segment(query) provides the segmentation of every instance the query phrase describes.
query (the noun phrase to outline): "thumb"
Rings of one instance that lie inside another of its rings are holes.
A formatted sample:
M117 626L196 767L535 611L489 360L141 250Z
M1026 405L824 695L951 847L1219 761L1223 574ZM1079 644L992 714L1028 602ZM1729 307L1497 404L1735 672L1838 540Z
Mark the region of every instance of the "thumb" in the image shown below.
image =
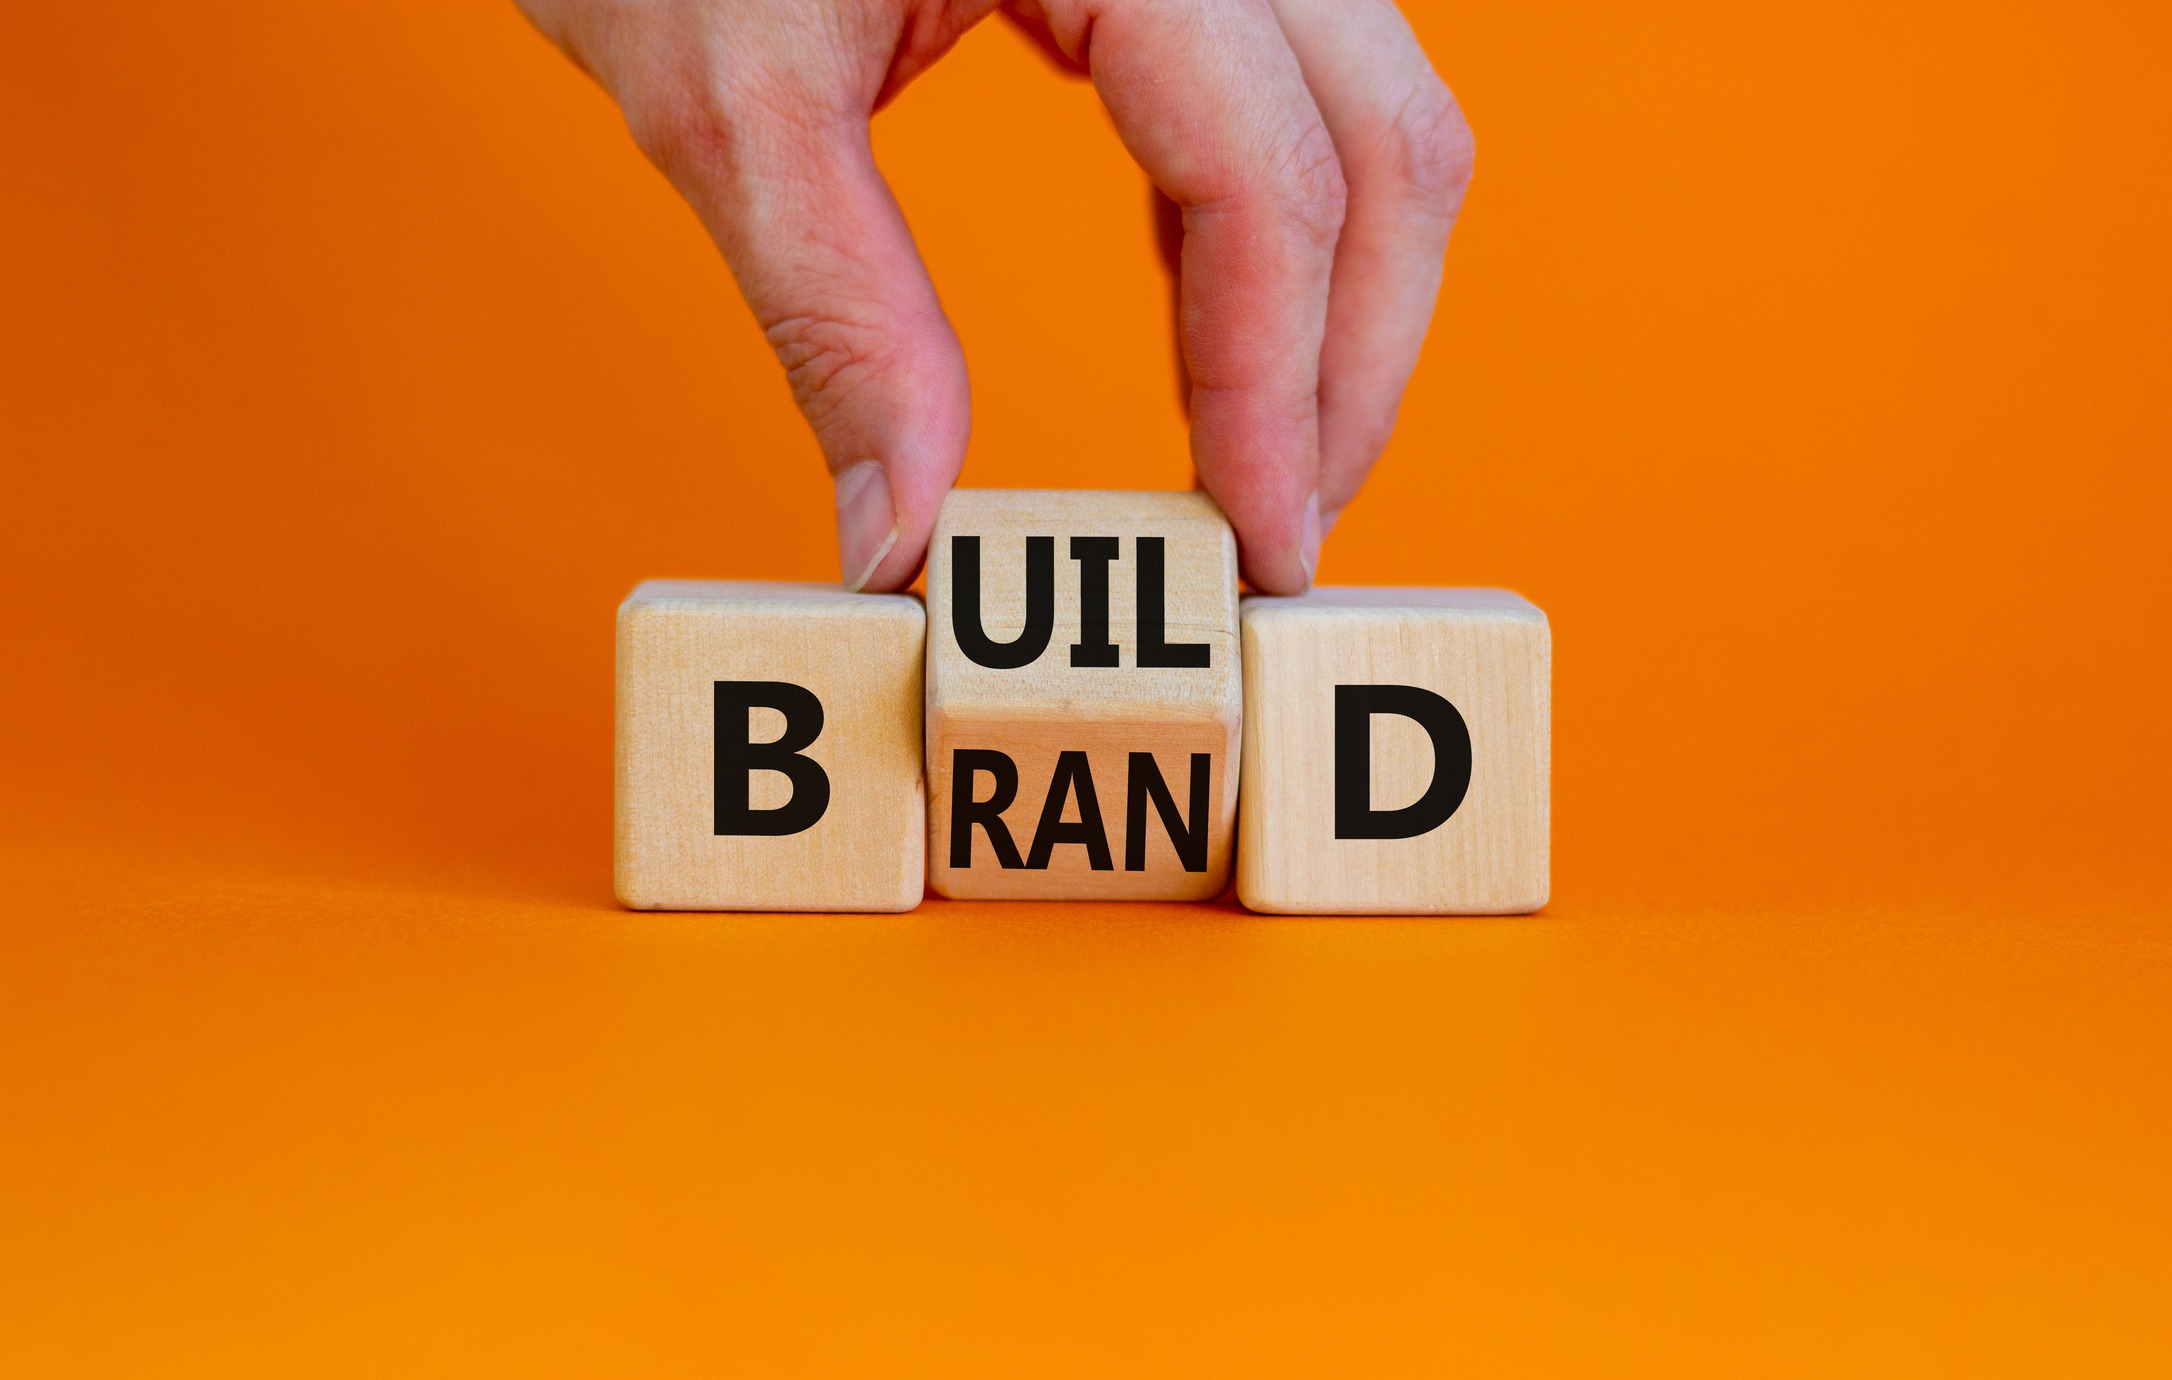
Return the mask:
M969 430L969 393L963 354L894 198L874 162L865 112L779 111L771 102L753 101L743 119L728 110L701 118L655 142L650 153L689 199L722 249L744 295L785 369L797 403L814 430L835 485L841 575L851 589L892 590L906 586L918 570L940 503L961 469Z

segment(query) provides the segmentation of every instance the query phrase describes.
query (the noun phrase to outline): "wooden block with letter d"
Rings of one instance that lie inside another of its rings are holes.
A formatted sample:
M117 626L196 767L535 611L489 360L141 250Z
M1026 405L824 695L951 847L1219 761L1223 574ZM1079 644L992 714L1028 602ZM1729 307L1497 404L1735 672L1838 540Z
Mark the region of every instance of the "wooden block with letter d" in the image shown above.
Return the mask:
M1243 687L1236 640L1237 578L1234 536L1213 500L1197 493L959 490L946 498L929 549L926 749L929 774L928 876L939 894L959 898L1202 900L1220 895L1230 877Z
M1237 891L1248 908L1276 913L1501 914L1532 912L1545 904L1549 891L1550 629L1544 614L1516 594L1490 589L1321 587L1299 597L1247 597L1242 611L1245 715Z
M834 585L650 580L637 587L618 610L615 887L623 904L638 909L901 911L923 898L926 818L922 773L923 606L914 597L851 594Z

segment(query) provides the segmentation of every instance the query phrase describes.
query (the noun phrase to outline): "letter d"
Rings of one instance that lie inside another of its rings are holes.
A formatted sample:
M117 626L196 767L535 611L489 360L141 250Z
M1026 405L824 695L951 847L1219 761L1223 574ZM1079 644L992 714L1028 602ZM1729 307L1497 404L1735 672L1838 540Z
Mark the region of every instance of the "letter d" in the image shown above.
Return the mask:
M1457 811L1467 792L1472 771L1472 747L1467 725L1454 705L1436 693L1411 685L1336 685L1334 753L1335 835L1336 839L1399 839L1415 837L1439 827ZM1394 714L1413 719L1428 733L1434 753L1434 777L1419 800L1398 810L1376 811L1371 808L1371 719L1374 714Z

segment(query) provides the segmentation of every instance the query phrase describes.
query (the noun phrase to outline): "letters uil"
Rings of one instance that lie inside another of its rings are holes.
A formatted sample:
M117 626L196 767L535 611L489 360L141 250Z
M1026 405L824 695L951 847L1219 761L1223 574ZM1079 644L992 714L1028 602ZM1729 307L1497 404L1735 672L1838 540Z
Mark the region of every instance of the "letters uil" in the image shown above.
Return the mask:
M928 875L936 891L951 897L1211 899L1229 882L1242 711L1235 546L1227 521L1204 494L958 491L947 499L929 550L927 671Z

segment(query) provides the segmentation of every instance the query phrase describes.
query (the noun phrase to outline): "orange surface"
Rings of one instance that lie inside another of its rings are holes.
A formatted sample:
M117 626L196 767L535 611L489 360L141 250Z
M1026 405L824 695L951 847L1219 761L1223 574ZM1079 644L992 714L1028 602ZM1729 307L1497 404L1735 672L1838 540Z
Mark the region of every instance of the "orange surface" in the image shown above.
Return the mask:
M829 498L814 448L713 251L594 90L495 0L343 6L89 0L15 9L0 57L0 569L7 651L0 687L0 1370L59 1373L1060 1373L2139 1374L2172 1369L2172 463L2172 11L2160 4L1413 5L1413 22L1469 110L1481 156L1435 331L1390 456L1325 552L1327 580L1509 584L1550 611L1556 637L1556 901L1540 918L1468 922L1262 920L1225 908L937 904L883 918L628 916L609 897L611 608L644 575L827 577ZM975 485L1179 486L1187 476L1143 191L1093 101L991 25L903 97L876 136L976 371Z

